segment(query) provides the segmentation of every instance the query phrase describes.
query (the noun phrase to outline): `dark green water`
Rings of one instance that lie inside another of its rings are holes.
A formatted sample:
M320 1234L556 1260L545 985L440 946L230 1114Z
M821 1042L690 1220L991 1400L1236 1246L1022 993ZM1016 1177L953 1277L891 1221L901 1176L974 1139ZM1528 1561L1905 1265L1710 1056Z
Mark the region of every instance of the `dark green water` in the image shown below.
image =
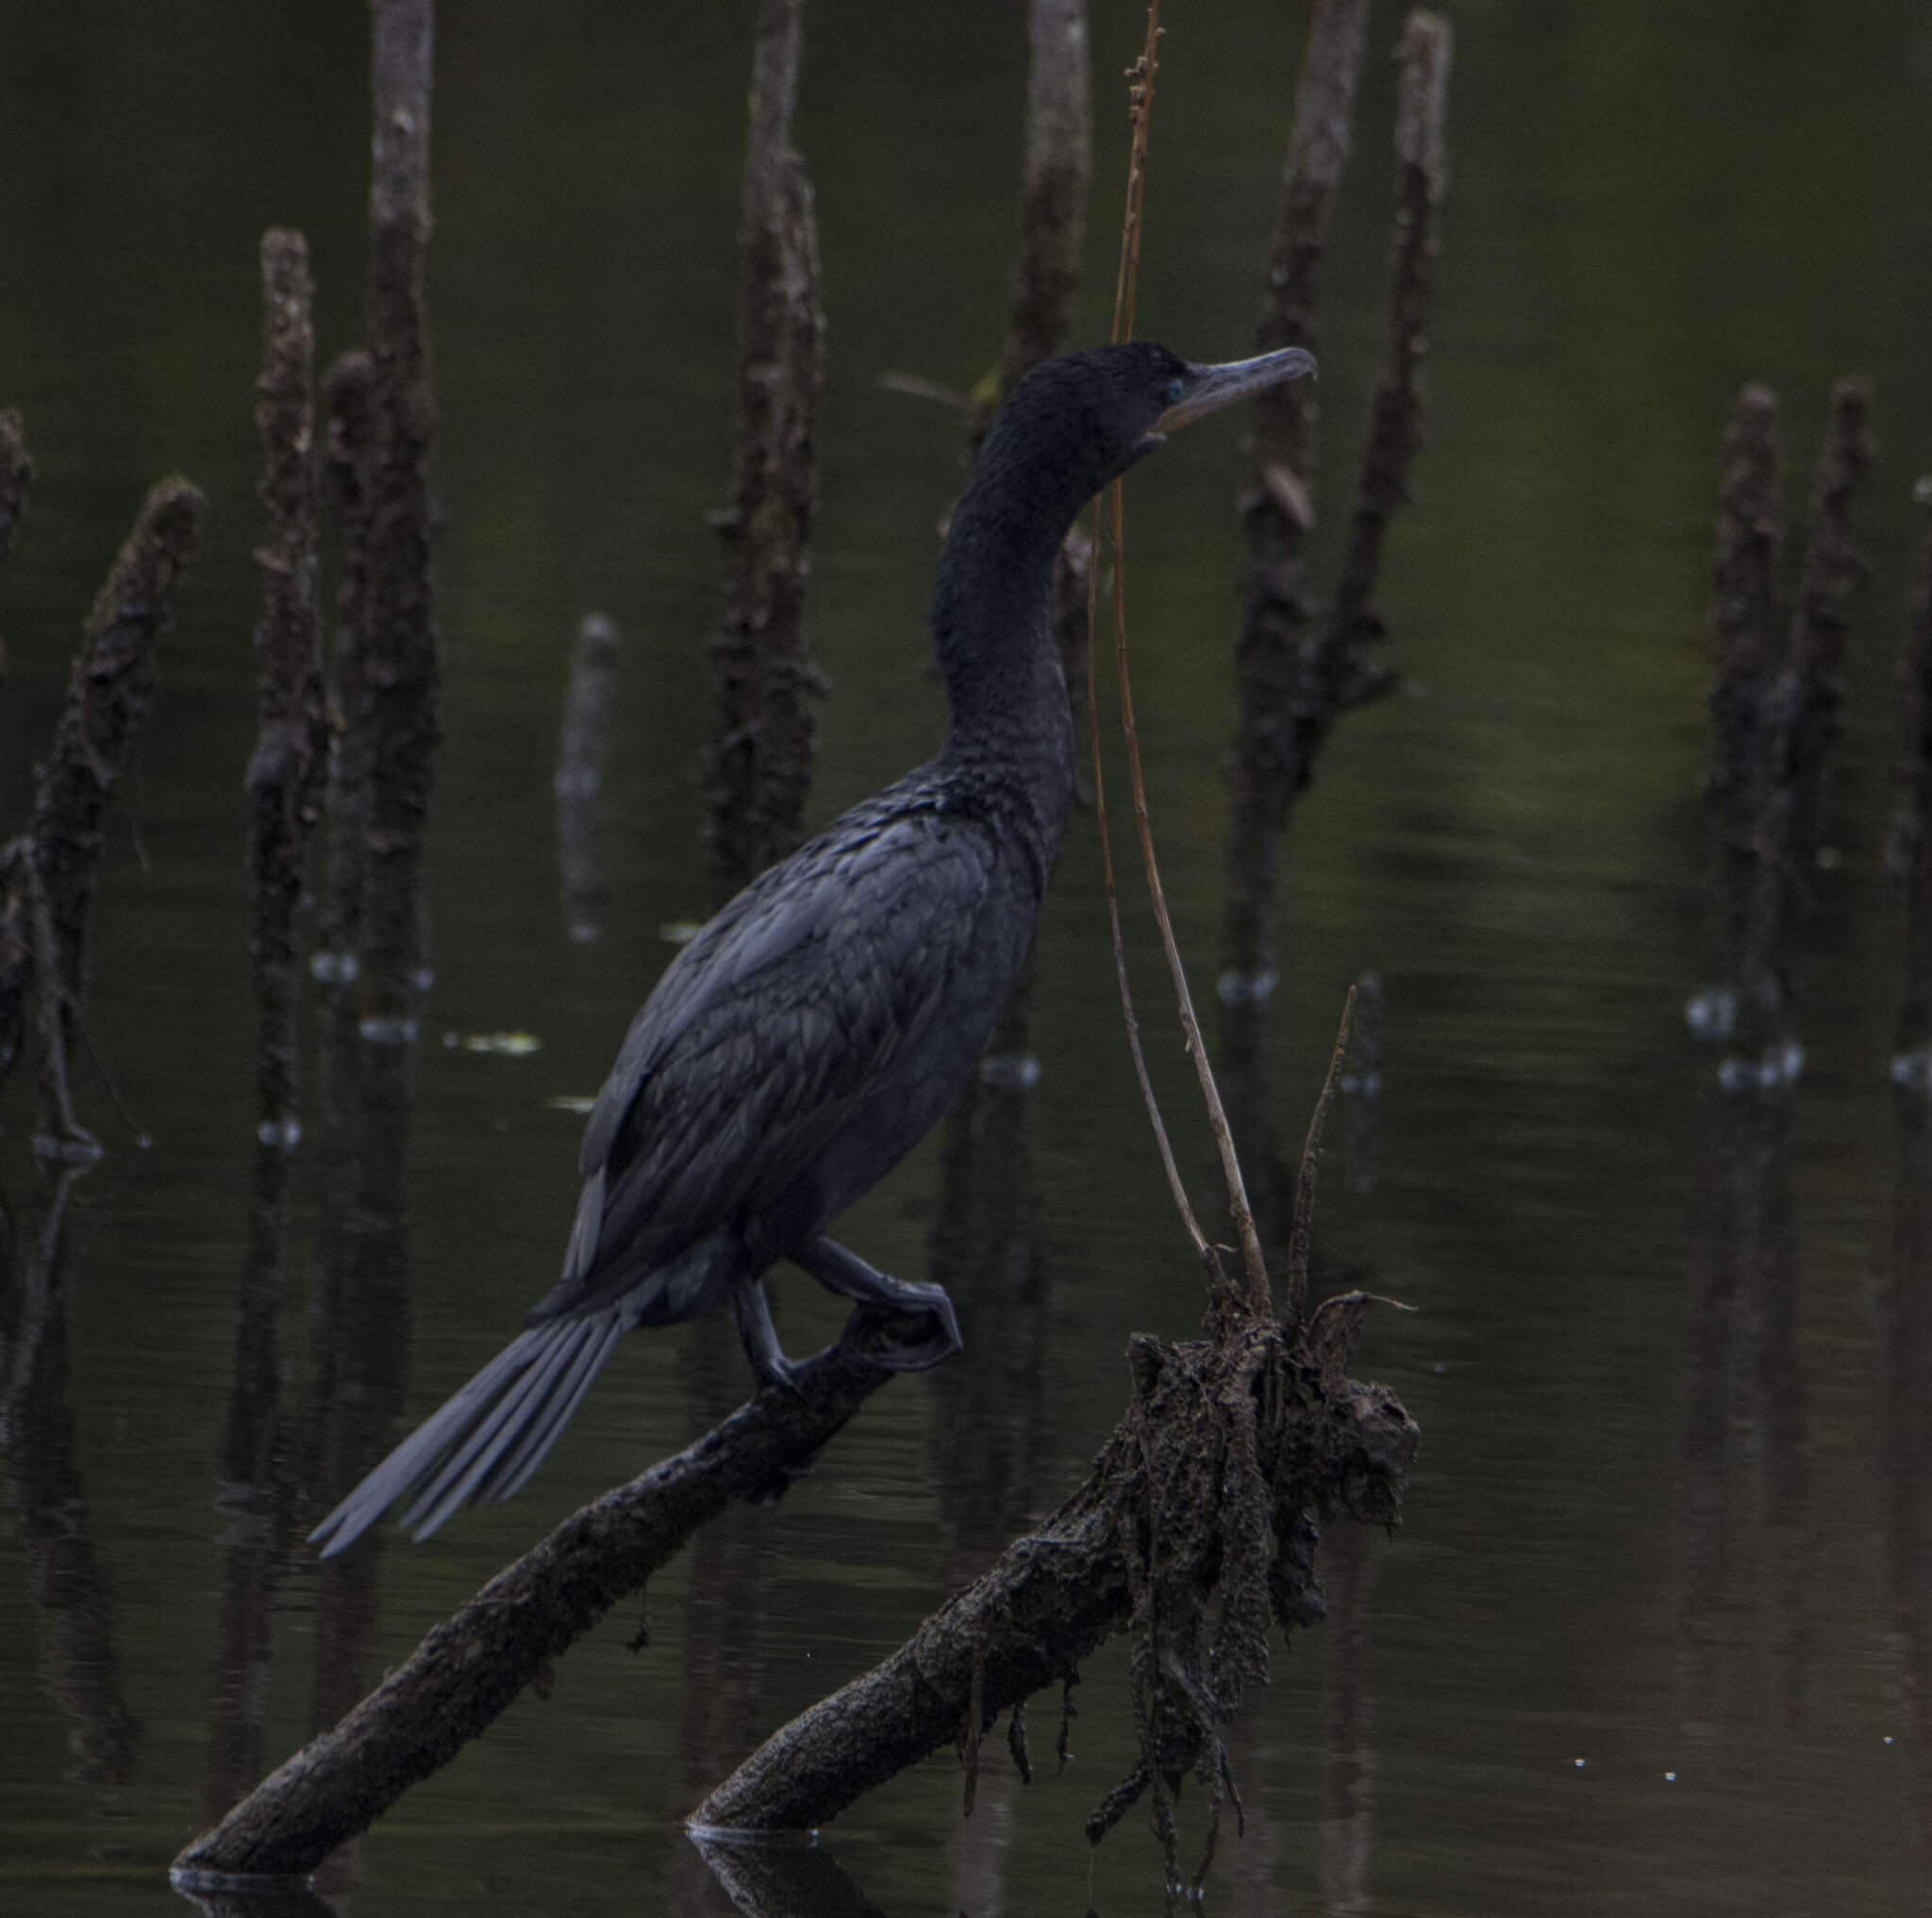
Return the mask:
M1417 695L1386 702L1338 733L1295 826L1285 978L1272 1009L1284 1133L1304 1123L1348 981L1380 974L1383 1089L1371 1186L1331 1158L1321 1235L1416 1316L1380 1318L1357 1368L1391 1381L1425 1430L1406 1524L1331 1568L1335 1618L1302 1637L1234 1738L1247 1838L1224 1845L1213 1902L1271 1912L1907 1912L1926 1909L1932 1663L1924 1469L1912 1439L1928 1382L1910 1300L1932 1284L1924 1238L1898 1227L1928 1176L1896 1137L1884 1076L1901 976L1899 919L1878 867L1913 477L1932 463L1932 14L1904 2L1451 8L1453 196L1430 378L1434 441L1390 547L1382 598ZM156 1139L137 1152L91 1077L81 1092L108 1159L75 1189L63 1418L30 1436L71 1448L59 1520L85 1547L99 1600L77 1662L71 1590L49 1593L15 1504L0 1516L0 1909L82 1915L175 1910L165 1862L204 1820L222 1589L214 1503L253 1151L241 778L253 742L255 243L270 222L295 224L316 254L325 351L354 343L360 277L367 106L358 8L0 8L0 401L24 408L40 471L34 503L1 586L0 823L21 816L78 621L146 483L178 467L211 496L164 690L115 814L95 924L92 1017L124 1092ZM408 1164L410 1404L425 1410L497 1345L551 1279L575 1191L576 1120L547 1102L591 1091L667 951L658 929L705 905L696 749L707 728L703 638L716 607L705 513L725 480L733 243L748 8L450 7L441 23L432 288L447 677L428 885L436 989L418 1066ZM782 1507L715 1527L650 1597L652 1643L633 1658L615 1618L560 1666L547 1703L529 1698L337 1861L322 1881L357 1912L726 1910L677 1821L751 1743L894 1645L987 1556L1082 1472L1124 1401L1128 1333L1192 1328L1199 1286L1130 1086L1090 819L1075 823L1054 882L1033 1037L1044 1069L1026 1110L1045 1252L1028 1322L1045 1339L1037 1393L1014 1395L1018 1491L992 1492L994 1443L942 1375L882 1393ZM816 175L830 309L813 632L835 684L812 815L821 820L928 751L940 717L921 625L934 525L959 475L951 419L880 391L888 368L969 385L991 359L1011 234L1024 46L1016 5L971 14L829 0L814 8L799 137ZM1717 434L1747 376L1786 398L1793 468L1807 465L1833 375L1874 378L1882 452L1859 525L1875 564L1855 662L1832 837L1842 852L1802 960L1808 1067L1781 1167L1757 1188L1768 1252L1725 1293L1724 1127L1678 1008L1696 978L1703 609ZM1091 1863L1080 1823L1128 1761L1128 1708L1118 1657L1096 1660L1080 1693L1074 1765L1024 1791L994 1773L962 1827L950 1757L862 1802L826 1843L875 1908L891 1913L1141 1911L1158 1908L1158 1850L1131 1820ZM1136 686L1158 837L1204 1000L1214 966L1228 726L1236 426L1201 428L1132 481ZM1161 80L1141 303L1142 330L1201 359L1241 351L1284 140L1302 8L1176 6ZM383 1560L370 1676L583 1498L674 1447L709 1415L709 1348L700 1334L629 1341L535 1484ZM603 939L567 940L557 892L549 776L568 640L578 612L601 606L626 634L602 846L610 884ZM1323 371L1330 525L1344 496L1377 346L1391 66L1382 8L1332 267ZM1105 331L1124 121L1115 78L1140 35L1133 7L1096 9L1100 178L1083 333ZM311 1730L317 1582L305 1569L280 1584L262 1709L272 1763ZM938 1154L925 1147L849 1217L849 1239L888 1270L923 1273L938 1202ZM1215 1183L1143 912L1130 915L1142 995L1182 1162L1205 1203ZM302 1157L280 1330L286 1402L306 1403L316 1173ZM0 1180L18 1225L35 1209L22 1087L10 1092ZM442 1035L526 1030L543 1042L525 1058L470 1055ZM803 1281L781 1285L789 1343L830 1327Z

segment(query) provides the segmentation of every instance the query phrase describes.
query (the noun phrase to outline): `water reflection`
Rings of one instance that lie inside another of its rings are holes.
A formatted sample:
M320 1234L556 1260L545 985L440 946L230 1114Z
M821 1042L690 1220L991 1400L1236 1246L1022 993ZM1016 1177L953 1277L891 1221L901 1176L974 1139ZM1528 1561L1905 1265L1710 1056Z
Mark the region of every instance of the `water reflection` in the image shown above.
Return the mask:
M1349 1918L1371 1911L1370 1882L1374 1835L1374 1757L1371 1735L1372 1697L1369 1682L1368 1601L1375 1572L1375 1541L1368 1527L1352 1522L1331 1526L1324 1538L1320 1562L1329 1609L1324 1628L1330 1635L1327 1690L1323 1717L1318 1873L1325 1918Z
M1054 1314L1040 1185L1026 1135L1028 1074L1006 1069L1028 1054L1010 1047L990 1055L945 1117L940 1156L938 1201L928 1246L928 1275L953 1297L965 1343L964 1352L930 1376L941 1412L934 1424L933 1465L945 1547L941 1577L949 1588L977 1576L1045 1499L1054 1455L1046 1365Z
M71 1192L87 1168L67 1166L43 1173L25 1235L16 1235L8 1209L0 1208L0 1429L5 1429L8 1489L19 1511L42 1688L69 1721L70 1777L89 1785L119 1787L132 1782L142 1730L123 1694L111 1572L92 1540L85 1490L77 1461L79 1426L69 1398L67 1212Z
M320 1203L310 1327L310 1404L303 1463L304 1519L311 1521L334 1506L391 1449L406 1410L409 1338L408 1273L403 1183L410 1056L407 1048L363 1042L358 1037L351 991L333 994L324 1008L320 1097L322 1126ZM313 1576L314 1667L307 1736L330 1727L373 1687L377 1676L382 1570L390 1535L375 1527L353 1547L318 1565ZM321 1877L326 1886L359 1876L359 1839L330 1859Z
M1880 1487L1883 1517L1883 1559L1898 1734L1907 1751L1907 1813L1922 1880L1920 1910L1932 1910L1932 1126L1922 1100L1901 1097L1897 1103L1895 1214L1890 1263L1875 1293L1876 1348L1881 1357L1879 1386Z
M690 1844L709 1872L710 1895L707 1904L677 1909L741 1912L744 1918L884 1918L879 1910L829 1854L813 1844L749 1843L692 1838ZM961 1907L973 1918L995 1908Z
M1790 1726L1807 1719L1807 1679L1818 1628L1812 1565L1816 1550L1807 1520L1808 1379L1800 1353L1796 1221L1787 1153L1787 1110L1782 1099L1750 1096L1726 1099L1719 1109L1708 1182L1709 1242L1693 1283L1688 1349L1679 1385L1681 1414L1678 1474L1678 1719L1688 1733L1709 1741L1732 1710L1726 1663L1742 1612L1752 1619Z
M771 1728L761 1713L765 1674L760 1640L760 1621L775 1509L733 1500L719 1516L698 1529L688 1547L689 1578L683 1632L684 1662L677 1735L678 1814L686 1813L735 1770ZM753 1393L751 1372L731 1317L715 1315L680 1326L689 1437L695 1440L717 1426ZM669 1879L675 1910L724 1909L700 1849L678 1843L672 1853Z
M176 1893L203 1918L338 1918L338 1908L317 1893L295 1885L258 1891L190 1891L177 1887Z
M617 628L604 614L591 613L580 622L574 645L559 731L558 759L553 781L561 892L568 938L580 944L599 938L604 884L596 833L596 801L602 783L608 730L607 709L620 643Z
M247 1256L238 1301L234 1355L221 1444L216 1507L220 1515L220 1593L217 1604L217 1663L208 1710L208 1751L202 1803L203 1821L213 1823L264 1774L268 1678L273 1658L273 1600L286 1568L293 1526L293 1483L280 1415L282 1383L276 1327L282 1297L287 1192L291 1169L290 1152L279 1138L258 1140L253 1168Z

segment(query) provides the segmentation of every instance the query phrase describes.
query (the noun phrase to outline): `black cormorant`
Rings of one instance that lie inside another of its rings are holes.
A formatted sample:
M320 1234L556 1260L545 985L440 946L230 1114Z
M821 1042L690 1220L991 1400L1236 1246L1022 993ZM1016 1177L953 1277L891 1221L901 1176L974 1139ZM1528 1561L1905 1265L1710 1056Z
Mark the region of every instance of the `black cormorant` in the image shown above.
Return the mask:
M1047 360L1020 381L996 416L953 516L936 581L931 622L951 719L939 755L847 813L737 894L672 961L634 1023L588 1123L579 1159L585 1182L557 1287L534 1309L523 1332L369 1475L314 1530L325 1556L342 1549L400 1497L420 1540L463 1504L511 1495L536 1471L623 1332L732 1307L756 1376L769 1386L791 1378L763 1293L762 1274L784 1259L858 1305L853 1326L895 1321L881 1361L902 1370L935 1364L959 1347L957 1318L942 1288L890 1278L826 1234L841 1210L876 1182L931 1128L975 1066L1018 976L1074 794L1074 735L1047 605L1056 552L1085 502L1184 423L1314 367L1295 347L1225 365L1191 365L1156 344L1129 343ZM915 1343L900 1323L913 1315L930 1327Z

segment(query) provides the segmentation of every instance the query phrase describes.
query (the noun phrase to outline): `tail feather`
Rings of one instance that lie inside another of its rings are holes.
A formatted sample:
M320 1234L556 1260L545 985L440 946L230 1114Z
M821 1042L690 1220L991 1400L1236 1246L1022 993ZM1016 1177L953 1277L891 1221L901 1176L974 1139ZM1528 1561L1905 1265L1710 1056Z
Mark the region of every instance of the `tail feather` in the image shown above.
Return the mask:
M522 1433L524 1417L545 1403L553 1385L581 1345L589 1326L566 1322L565 1334L530 1365L441 1462L397 1521L405 1529L422 1526L425 1537L459 1506L505 1448Z
M597 1332L575 1362L572 1376L561 1382L555 1394L555 1408L543 1427L531 1427L520 1447L504 1459L496 1476L495 1489L487 1495L500 1501L514 1495L533 1475L591 1386L624 1326L613 1313L607 1322L597 1322Z
M405 1518L419 1541L430 1535L460 1506L508 1496L526 1480L551 1449L596 1376L622 1328L620 1312L608 1309L585 1318L555 1320L522 1332L371 1472L309 1534L326 1559L346 1548L399 1500L414 1495Z

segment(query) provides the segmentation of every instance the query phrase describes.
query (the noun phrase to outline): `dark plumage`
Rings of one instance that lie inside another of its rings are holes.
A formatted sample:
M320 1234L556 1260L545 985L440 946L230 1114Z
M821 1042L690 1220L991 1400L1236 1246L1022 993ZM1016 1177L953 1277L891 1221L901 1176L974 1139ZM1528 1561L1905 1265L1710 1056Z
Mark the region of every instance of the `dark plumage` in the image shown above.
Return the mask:
M824 1234L841 1210L883 1176L939 1118L972 1071L1016 981L1074 793L1072 725L1047 613L1053 559L1076 513L1093 493L1191 418L1314 366L1296 348L1224 367L1191 366L1158 345L1133 343L1050 360L1021 381L997 416L955 513L937 577L932 625L951 720L938 757L860 804L738 894L675 959L633 1024L587 1126L579 1161L585 1183L558 1285L533 1310L524 1332L379 1465L313 1532L327 1555L342 1549L400 1497L420 1539L465 1503L509 1496L535 1472L622 1333L731 1306L760 1382L789 1382L760 1278L780 1259L800 1266L871 1319L924 1317L925 1338L887 1343L887 1362L908 1370L936 1363L959 1347L956 1316L942 1289L889 1278Z

